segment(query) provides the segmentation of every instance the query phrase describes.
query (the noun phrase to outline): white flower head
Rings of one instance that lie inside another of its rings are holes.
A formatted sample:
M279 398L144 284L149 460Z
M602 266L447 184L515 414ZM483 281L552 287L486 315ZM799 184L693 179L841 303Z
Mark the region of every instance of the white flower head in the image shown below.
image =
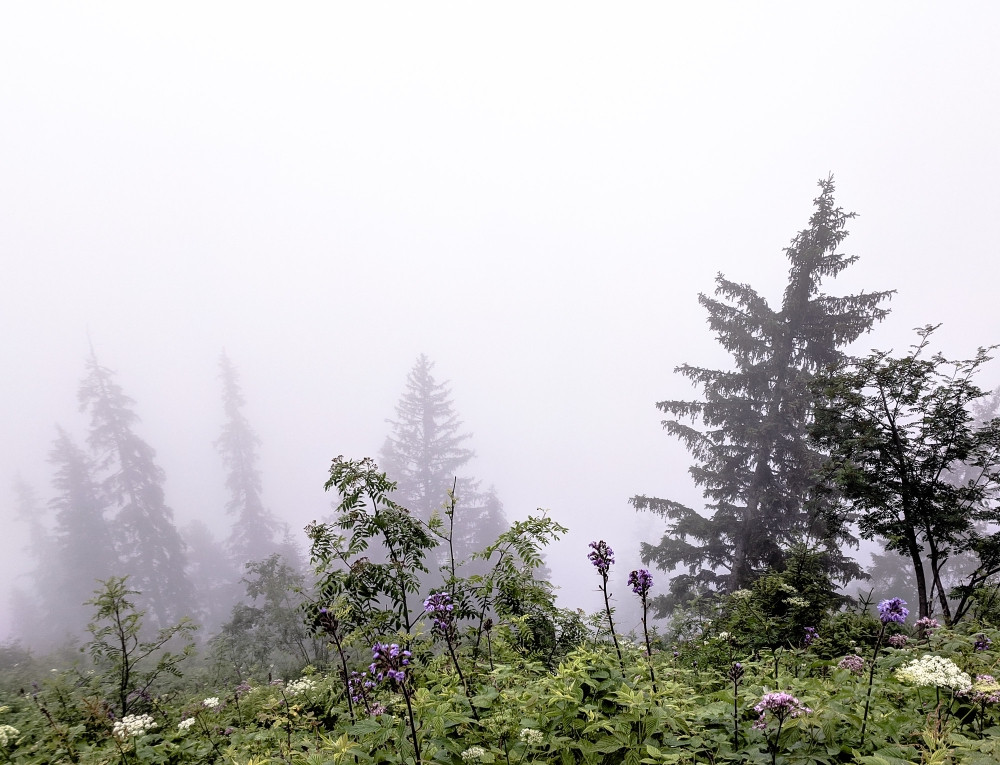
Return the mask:
M183 732L189 729L195 724L196 720L193 716L185 719L178 723L178 730Z
M542 744L544 740L544 734L540 730L529 728L522 728L519 734L520 740L530 746L538 746Z
M477 763L482 761L487 754L485 749L479 746L472 746L465 750L461 754L461 758L463 762L472 763Z
M144 735L154 728L159 726L148 713L142 715L127 715L113 724L112 734L119 739L123 739L135 736L140 736Z
M297 695L311 690L316 686L315 681L307 677L303 677L298 680L289 683L286 688L287 692L291 695Z
M928 686L940 688L950 688L956 691L964 691L972 686L972 678L949 659L929 654L925 654L921 659L912 661L896 670L896 676L900 681L917 686Z
M209 697L204 699L202 703L203 706L210 709L217 709L223 705L218 697Z
M13 742L20 734L19 730L9 725L4 724L0 726L0 746L7 747L9 743Z

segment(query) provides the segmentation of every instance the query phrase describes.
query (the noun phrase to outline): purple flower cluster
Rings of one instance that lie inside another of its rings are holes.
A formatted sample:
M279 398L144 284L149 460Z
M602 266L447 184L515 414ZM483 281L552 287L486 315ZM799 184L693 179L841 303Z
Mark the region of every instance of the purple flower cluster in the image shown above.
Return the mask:
M908 641L907 636L902 634L894 634L889 637L887 641L890 646L897 649L900 649L905 647Z
M430 595L424 602L424 610L433 615L433 632L447 638L452 637L454 632L454 607L450 594L444 591Z
M932 634L934 630L939 629L941 626L937 620L929 617L922 617L916 621L915 626L921 633L928 637Z
M368 668L377 683L387 680L401 686L406 682L406 672L405 667L409 666L412 655L410 651L404 650L397 644L375 643L372 648L373 662Z
M805 647L809 647L819 636L818 628L812 627L805 627L804 632L803 643Z
M887 625L891 623L904 624L910 611L906 608L906 602L897 597L881 601L877 606L882 624Z
M348 678L348 688L352 702L359 703L367 700L367 691L375 688L375 682L364 672L360 672L352 671Z
M727 676L734 684L738 685L744 677L745 671L744 665L740 662L733 662L728 672Z
M958 695L969 697L974 703L987 704L996 704L1000 703L1000 685L992 675L985 674L983 675L977 675L973 684L968 688L958 692Z
M977 639L974 644L975 651L980 652L985 651L990 649L992 645L992 640L982 632L977 637Z
M865 663L864 659L858 655L848 655L842 659L838 664L839 668L848 670L852 674L858 676L863 674Z
M634 593L644 599L646 598L653 584L653 580L649 571L645 569L633 570L629 575L627 584L632 588Z
M589 560L603 577L607 576L611 566L615 562L613 549L603 540L597 542L591 542L589 546L592 550L588 555Z
M812 713L811 709L803 705L796 697L784 692L772 692L764 695L754 709L760 716L758 720L754 725L755 729L763 730L767 729L767 714L769 713L778 721L779 725L786 719L796 717L802 714Z

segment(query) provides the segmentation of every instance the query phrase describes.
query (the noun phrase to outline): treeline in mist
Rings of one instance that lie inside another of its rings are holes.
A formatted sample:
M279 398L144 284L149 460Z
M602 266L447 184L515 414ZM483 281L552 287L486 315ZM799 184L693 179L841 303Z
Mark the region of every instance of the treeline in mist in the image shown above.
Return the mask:
M80 444L61 426L48 456L54 478L47 497L18 478L15 482L16 515L28 527L32 565L28 586L22 582L12 590L14 638L41 650L83 638L94 608L90 602L103 580L127 577L149 629L158 629L188 618L201 628L201 640L213 640L216 651L233 661L243 645L270 645L275 653L307 661L323 652L304 627L300 611L312 580L300 546L304 535L295 535L265 504L258 455L260 441L244 412L246 402L236 366L224 352L219 359L223 424L215 445L224 472L228 501L217 513L228 518L230 531L223 541L216 540L205 520L194 520L179 529L164 493L164 472L157 463L155 450L136 432L136 405L91 348L78 392L80 411L90 418L85 442ZM421 354L408 376L379 458L397 483L391 497L425 525L434 527L443 516L458 521L451 545L465 576L484 567L470 557L509 527L497 493L463 471L474 455L452 403L449 387L432 376L433 362ZM237 658L265 666L275 655ZM369 557L379 561L379 550L370 550Z

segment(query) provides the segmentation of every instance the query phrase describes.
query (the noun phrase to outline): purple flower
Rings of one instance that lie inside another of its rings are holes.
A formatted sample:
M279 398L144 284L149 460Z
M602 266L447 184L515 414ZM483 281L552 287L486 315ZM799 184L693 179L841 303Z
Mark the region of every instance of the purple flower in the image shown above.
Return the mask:
M878 606L881 621L884 626L893 623L904 624L910 611L906 607L906 602L897 597L890 599L881 601Z
M991 639L981 632L978 636L974 646L975 651L979 652L989 650L992 644Z
M813 627L805 627L804 632L803 643L805 647L809 647L819 636L819 633L817 629Z
M633 570L629 575L627 583L632 589L635 594L645 599L653 584L653 580L649 571L645 569Z
M728 677L733 683L738 685L741 681L745 673L745 669L742 663L738 662L734 662L731 666L728 672Z
M375 688L375 682L371 680L367 673L352 671L348 678L348 689L351 696L351 700L356 703L360 703L367 700L367 691Z
M920 632L929 637L932 634L934 630L939 629L941 626L937 620L929 617L922 617L916 621L915 625Z
M891 647L899 649L904 648L908 641L907 636L902 634L894 634L889 637L887 641Z
M861 656L855 655L848 655L841 660L838 664L838 667L847 670L853 674L859 676L863 674L865 662Z
M772 692L764 695L754 709L760 716L754 727L761 730L767 729L767 714L769 713L778 721L779 725L786 719L804 714L812 713L811 709L803 705L796 697L784 692Z
M424 602L424 608L426 612L434 615L433 624L433 632L447 639L453 638L455 629L454 620L454 606L450 595L446 592L441 592L430 595Z
M373 662L368 668L376 682L380 683L387 680L401 686L406 680L406 672L405 667L409 666L412 655L410 651L404 650L397 644L375 643L372 648Z
M597 542L591 542L589 546L592 550L587 556L594 566L603 577L607 577L608 572L611 566L614 562L614 554L612 548L610 548L604 540Z

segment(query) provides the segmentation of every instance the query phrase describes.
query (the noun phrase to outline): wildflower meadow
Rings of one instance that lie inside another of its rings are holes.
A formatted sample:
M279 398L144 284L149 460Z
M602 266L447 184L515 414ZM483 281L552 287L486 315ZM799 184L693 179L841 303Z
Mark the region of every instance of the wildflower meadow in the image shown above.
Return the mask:
M309 527L315 581L297 615L328 651L324 662L250 668L197 641L189 623L149 629L127 578L106 580L94 597L90 640L73 652L41 657L7 644L0 659L0 763L216 763L233 765L354 763L556 765L706 763L965 763L975 765L1000 762L1000 703L992 591L983 590L971 617L954 625L910 617L908 604L890 592L818 607L807 564L771 572L744 589L675 611L672 621L656 626L650 610L658 586L648 569L632 568L622 592L614 593L616 555L607 540L597 540L579 554L589 559L605 608L593 615L556 605L552 586L539 576L544 548L567 530L544 514L518 522L477 555L485 571L462 578L448 557L433 571L430 538L411 516L386 499L381 476L370 463L343 461L331 476L344 500L338 522ZM642 617L626 626L617 614L628 600ZM803 563L815 553L798 550Z

